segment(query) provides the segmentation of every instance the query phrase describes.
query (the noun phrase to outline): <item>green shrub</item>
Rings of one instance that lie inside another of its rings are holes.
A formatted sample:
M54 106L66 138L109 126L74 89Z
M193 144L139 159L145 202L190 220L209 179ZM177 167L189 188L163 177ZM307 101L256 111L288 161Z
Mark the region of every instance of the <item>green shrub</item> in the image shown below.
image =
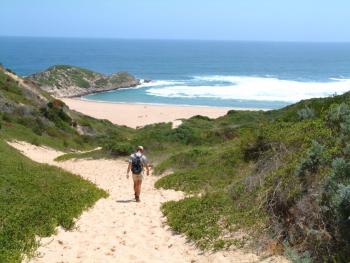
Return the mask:
M176 233L184 233L193 240L201 249L214 249L222 242L220 238L225 230L225 216L230 214L232 204L228 197L222 193L218 193L216 194L206 195L202 197L191 197L183 199L177 202L173 201L167 202L163 204L161 209L167 218L167 222ZM226 242L231 241L227 237Z
M284 253L287 258L293 263L312 263L313 261L311 257L311 254L307 251L300 255L298 252L289 246L288 242L284 242L284 247L285 253Z
M300 120L302 120L311 119L315 117L315 115L314 111L307 106L306 107L297 111L297 114Z
M322 145L315 141L312 141L312 144L310 149L308 150L305 158L301 160L301 162L297 168L295 172L297 176L302 177L306 175L306 173L312 173L310 174L317 172L317 171L321 164L323 164L324 160L324 156L325 146Z
M46 129L46 133L51 137L61 137L61 133L57 128L53 127L49 127Z
M90 87L90 83L84 79L80 78L75 78L74 80L77 86L82 88L86 88L86 89Z
M344 239L345 239L349 242L350 242L350 238L349 234L350 230L350 184L348 185L340 185L338 191L336 195L333 199L333 204L337 211L337 216L340 223L340 232Z
M201 141L200 135L198 131L190 127L190 126L186 124L182 124L177 129L176 128L172 134L176 141L178 141L185 144L199 144Z
M327 115L326 114L326 119L329 126L338 129L336 130L340 130L341 123L342 123L347 119L350 114L350 109L349 105L345 103L340 103L342 104L333 104L330 108Z
M30 143L36 146L39 146L40 144L39 140L37 140L39 139L35 137L31 139L33 140L30 141Z
M337 158L333 160L332 165L332 173L330 177L338 182L340 182L347 179L350 184L350 163L348 162L343 158Z
M72 119L66 112L64 108L64 103L59 100L54 100L50 102L49 102L46 107L41 108L40 110L44 117L48 119L54 123L58 128L62 128L64 129L66 125L70 126L72 123Z
M31 254L38 245L37 237L45 237L53 234L57 226L61 226L67 229L73 228L74 223L74 219L78 217L84 210L91 206L99 199L107 196L107 193L99 189L93 184L79 177L52 166L39 164L30 160L22 155L17 151L6 144L4 141L0 140L0 212L0 262L4 263L11 262L21 262L25 254Z
M69 142L68 144L67 140L63 140L63 145L66 149L69 145Z
M245 162L246 161L257 161L267 150L271 149L271 147L269 143L267 142L266 138L261 135L258 135L253 143L248 143L247 145L243 146L242 152L243 152Z
M333 214L336 216L341 228L345 228L350 230L350 163L342 158L338 158L333 161L332 166L332 173L327 181L326 188L327 202L329 199L330 206L333 210ZM343 236L348 238L348 235ZM347 239L350 241L350 238Z
M343 139L347 140L349 138L350 132L350 114L348 115L347 115L344 119L342 123L340 123L340 130L343 137Z
M107 85L108 83L107 79L102 78L100 79L99 79L95 81L95 85L97 85L99 87L103 87Z
M35 118L31 116L22 116L24 117L19 117L17 118L17 122L22 125L29 128L36 134L40 136L45 131L45 127L43 122L42 122L40 118Z
M130 143L126 142L113 142L115 143L110 143L104 146L104 149L108 151L112 155L114 156L127 155L131 154L134 148Z
M10 116L12 115L6 112L4 112L2 116L2 119L7 122L12 122L14 120L12 116Z

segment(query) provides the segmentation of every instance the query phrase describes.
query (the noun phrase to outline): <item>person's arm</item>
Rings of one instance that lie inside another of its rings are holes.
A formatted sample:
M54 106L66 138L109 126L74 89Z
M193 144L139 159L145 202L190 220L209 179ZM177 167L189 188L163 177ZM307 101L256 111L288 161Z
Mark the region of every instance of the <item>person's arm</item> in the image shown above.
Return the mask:
M150 167L148 163L146 165L147 176L151 175L150 174Z
M146 156L144 156L144 160L142 161L144 161L144 165L146 169L146 173L148 177L150 174L150 166L148 160Z
M126 178L128 179L129 178L129 174L131 169L131 162L129 162L127 170Z

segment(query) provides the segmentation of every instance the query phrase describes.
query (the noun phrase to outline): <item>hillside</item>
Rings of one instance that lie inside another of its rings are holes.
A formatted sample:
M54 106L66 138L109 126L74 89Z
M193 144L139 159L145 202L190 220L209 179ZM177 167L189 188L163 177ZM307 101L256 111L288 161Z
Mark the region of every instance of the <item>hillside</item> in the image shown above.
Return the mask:
M40 87L40 88L57 97L70 97L86 95L87 94L123 88L133 87L139 85L140 81L126 72L115 73L109 76L104 75L90 70L78 67L65 65L55 65L42 72L31 75L27 77L28 80L35 81Z
M157 166L157 172L172 171L171 175L162 178L156 183L156 187L169 188L184 191L194 195L178 202L169 202L163 205L163 211L171 227L177 232L184 233L196 242L201 248L220 249L229 247L233 244L246 244L275 253L283 252L294 262L350 262L350 241L349 237L350 223L350 162L349 153L350 93L341 96L303 101L283 109L264 113L230 112L227 116L214 120L198 117L185 121L174 133L187 147L174 151L172 155ZM242 229L251 238L237 238ZM174 140L168 137L167 141Z
M93 120L72 112L59 101L55 100L32 83L25 81L11 72L0 67L0 193L0 262L20 262L24 255L31 255L38 245L38 237L48 236L54 233L56 227L61 226L68 230L74 226L74 220L86 209L91 206L99 199L107 196L109 194L77 176L54 167L33 162L8 145L5 141L18 139L25 140L37 145L44 144L61 150L76 149L86 149L95 147L87 132L83 135L79 134L78 130L87 131L96 135L110 127L116 127L106 122Z
M1 136L6 139L13 139L24 140L36 144L43 144L61 150L79 149L83 150L95 147L109 136L115 136L115 138L124 138L124 136L131 134L133 130L128 128L114 125L108 121L94 119L70 110L62 101L55 99L37 86L35 82L18 77L12 72L0 69L0 114Z
M26 184L16 183L26 171L26 176L34 176L39 173L29 167L34 166L46 172L46 166L37 166L22 157L14 150L5 144L4 140L24 140L37 145L42 144L67 152L73 149L92 149L100 145L103 149L85 153L71 153L61 156L61 160L73 158L110 158L131 153L132 146L141 144L146 147L148 157L154 162L156 174L170 174L156 181L157 188L181 190L189 194L185 199L163 203L162 210L170 226L175 232L184 234L203 250L220 250L235 247L247 247L273 254L285 254L294 262L349 262L350 256L350 147L350 93L329 98L306 100L280 110L260 112L230 111L226 116L216 119L199 116L186 120L174 130L170 123L154 124L137 130L113 125L107 121L93 119L70 110L60 101L43 92L29 80L24 81L3 68L0 72L0 152L7 165L0 168L0 197L8 212L0 216L1 224L11 227L0 229L1 255L5 259L18 259L21 252L27 253L34 247L33 234L50 235L53 226L61 223L49 208L47 217L53 216L52 223L46 232L33 227L28 236L15 235L12 229L20 229L28 216L28 207L20 207L21 202L17 198L19 192L27 193L25 199L42 200L33 189L63 182L58 178L45 184L38 180L39 185L25 192ZM69 205L79 207L72 215L60 207L69 220L104 194L92 186L87 186L85 181L75 181L71 195L82 194L74 188L82 184L93 197L84 203L79 203L74 197ZM60 200L63 194L49 191L43 201L31 205L34 212L51 199Z

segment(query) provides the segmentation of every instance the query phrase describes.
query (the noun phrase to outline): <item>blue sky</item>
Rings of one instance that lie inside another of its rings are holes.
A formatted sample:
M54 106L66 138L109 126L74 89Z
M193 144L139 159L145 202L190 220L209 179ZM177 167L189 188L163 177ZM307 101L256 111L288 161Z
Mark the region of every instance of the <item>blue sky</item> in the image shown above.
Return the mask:
M199 39L222 40L260 40L283 41L350 41L350 0L201 0L69 0L11 0L0 3L0 35L14 36L87 37L162 39Z

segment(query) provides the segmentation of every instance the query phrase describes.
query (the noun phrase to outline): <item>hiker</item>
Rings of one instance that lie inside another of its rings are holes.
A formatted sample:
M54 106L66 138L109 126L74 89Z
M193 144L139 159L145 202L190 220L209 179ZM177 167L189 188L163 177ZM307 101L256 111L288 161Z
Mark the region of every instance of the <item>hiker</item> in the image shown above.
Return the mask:
M143 178L144 167L145 167L147 172L147 176L149 176L150 169L149 168L148 161L145 155L143 155L144 150L143 146L138 146L136 152L137 153L132 154L129 159L129 163L126 177L129 178L129 174L131 169L134 186L135 198L136 202L140 202L140 198L141 186Z

